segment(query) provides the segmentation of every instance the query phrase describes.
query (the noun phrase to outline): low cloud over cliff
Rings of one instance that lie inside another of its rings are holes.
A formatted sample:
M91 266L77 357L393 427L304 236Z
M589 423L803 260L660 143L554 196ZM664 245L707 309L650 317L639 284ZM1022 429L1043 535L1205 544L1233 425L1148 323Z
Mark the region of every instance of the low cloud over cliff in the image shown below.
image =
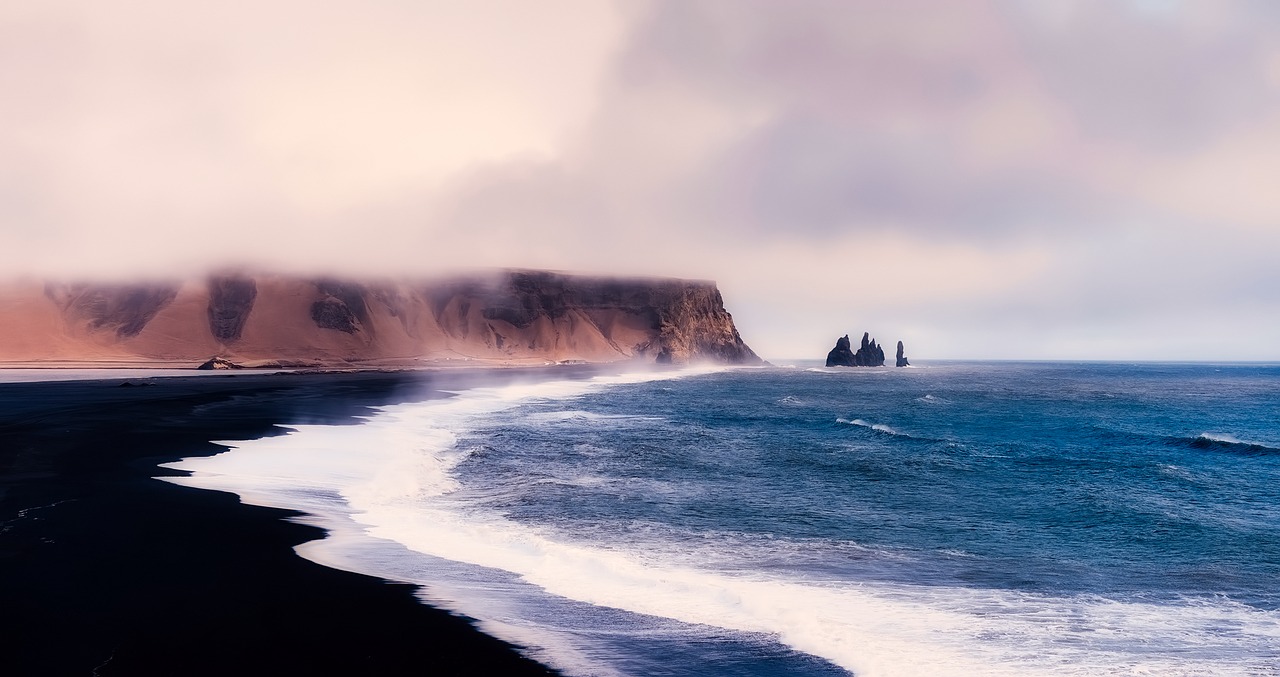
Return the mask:
M0 262L7 271L79 276L152 277L235 262L315 273L417 273L482 265L715 278L732 301L740 326L766 356L814 356L849 325L900 334L922 356L1271 358L1280 342L1279 194L1266 183L1280 168L1280 10L1267 1L1181 2L1173 0L756 2L739 0L432 4L229 2L198 9L150 0L100 3L56 0L7 5L0 17Z

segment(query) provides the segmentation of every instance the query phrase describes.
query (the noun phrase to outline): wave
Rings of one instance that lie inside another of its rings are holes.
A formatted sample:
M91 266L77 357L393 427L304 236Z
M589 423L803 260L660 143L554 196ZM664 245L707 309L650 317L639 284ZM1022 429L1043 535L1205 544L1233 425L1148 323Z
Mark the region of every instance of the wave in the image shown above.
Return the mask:
M541 425L568 423L580 423L588 421L607 421L612 425L624 424L630 422L649 424L664 420L660 417L617 414L608 414L579 410L563 410L561 411L538 412L525 415L522 420L526 423Z
M1231 434L1212 432L1205 432L1192 436L1166 435L1161 433L1126 429L1099 425L1092 428L1097 434L1114 437L1125 442L1140 442L1148 445L1183 447L1207 451L1215 451L1245 455L1264 455L1280 453L1280 445L1243 439Z
M890 369L867 367L811 367L803 370L807 372L831 375L854 374L886 374L891 373Z
M901 433L888 425L872 423L859 419L855 419L851 420L837 417L836 422L865 428L895 436L913 437L905 433Z
M1265 454L1280 453L1280 446L1274 446L1258 442L1243 440L1232 435L1206 432L1194 437L1173 438L1178 442L1197 449L1218 450L1238 453L1255 454Z
M835 423L854 426L895 438L917 442L937 444L945 444L949 447L958 447L963 446L953 440L932 437L904 432L885 424L875 423L860 419L836 418ZM1004 456L991 455L990 458L1000 458ZM976 456L981 456L981 454L972 454Z

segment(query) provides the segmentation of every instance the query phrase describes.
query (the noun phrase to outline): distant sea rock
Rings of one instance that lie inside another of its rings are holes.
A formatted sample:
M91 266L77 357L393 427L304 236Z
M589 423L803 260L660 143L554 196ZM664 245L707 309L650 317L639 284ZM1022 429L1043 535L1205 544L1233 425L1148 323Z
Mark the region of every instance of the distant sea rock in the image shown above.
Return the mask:
M896 362L896 367L903 367L910 366L909 362L904 353L904 343L900 340L897 345Z
M834 348L829 352L826 363L827 367L838 366L884 366L885 358L883 349L869 336L869 332L865 332L859 348L855 353L851 349L851 344L848 334L838 339Z
M835 347L827 354L826 367L839 366L855 366L855 356L851 349L850 337L846 335L837 340Z

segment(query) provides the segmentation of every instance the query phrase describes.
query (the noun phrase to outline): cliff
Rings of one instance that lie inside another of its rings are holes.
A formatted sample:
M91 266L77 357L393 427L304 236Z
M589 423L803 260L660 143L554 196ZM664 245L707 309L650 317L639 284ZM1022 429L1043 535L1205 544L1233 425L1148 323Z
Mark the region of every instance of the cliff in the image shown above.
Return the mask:
M194 367L215 357L235 365L405 366L473 360L491 363L598 362L629 360L680 364L696 361L742 364L761 362L739 335L714 283L688 280L601 278L532 271L510 271L430 280L365 280L234 274L192 280L141 284L16 283L0 290L0 364L99 363Z

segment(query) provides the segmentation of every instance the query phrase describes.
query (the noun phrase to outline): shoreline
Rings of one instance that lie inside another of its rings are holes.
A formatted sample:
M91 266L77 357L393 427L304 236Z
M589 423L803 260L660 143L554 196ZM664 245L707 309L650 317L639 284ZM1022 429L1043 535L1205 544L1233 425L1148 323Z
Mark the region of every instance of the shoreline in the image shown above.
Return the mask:
M554 671L519 654L516 647L478 631L472 621L420 602L416 586L325 567L299 556L294 547L325 537L325 530L297 522L304 513L242 504L234 494L186 487L153 478L186 474L157 466L162 463L224 451L210 440L245 440L276 434L289 423L354 423L373 406L437 397L489 382L593 375L602 368L581 366L318 373L230 373L159 377L138 384L139 377L93 380L0 383L0 581L0 606L6 609L0 665L13 674L418 674L436 671L555 675Z
M553 360L540 358L493 359L492 358L420 358L367 360L354 362L332 361L247 360L234 366L209 369L200 368L203 363L186 360L143 359L139 360L60 360L0 361L0 372L8 370L52 371L65 370L85 371L90 370L112 371L125 370L148 371L184 371L192 374L250 372L312 372L335 373L362 372L427 372L440 370L479 369L533 369L559 367L604 367L633 364L649 364L644 359L624 359L605 362L590 362L582 360Z

